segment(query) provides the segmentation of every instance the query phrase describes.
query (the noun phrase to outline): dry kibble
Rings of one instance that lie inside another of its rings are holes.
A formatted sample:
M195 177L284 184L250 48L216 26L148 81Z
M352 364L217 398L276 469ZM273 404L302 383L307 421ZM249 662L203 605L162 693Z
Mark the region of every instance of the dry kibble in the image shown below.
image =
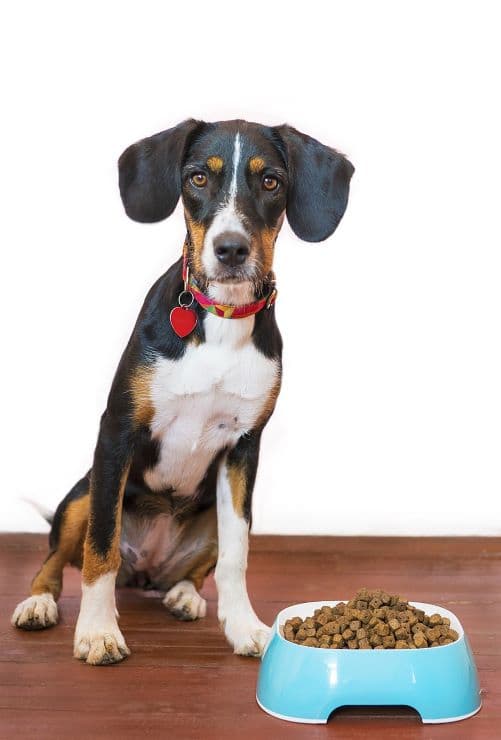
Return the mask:
M341 633L340 632L340 625L335 621L330 621L324 625L322 629L324 635L325 634L332 635Z
M316 617L316 622L321 625L325 625L326 624L330 621L332 620L332 613L322 612Z
M407 640L408 637L410 633L408 628L404 627L405 626L400 626L394 633L396 639L399 640Z
M312 637L308 637L302 644L305 646L313 647L317 647L319 646L319 642L316 638Z
M423 631L417 631L414 635L413 641L417 648L424 648L428 646L428 643L425 635Z
M419 631L424 631L426 630L426 626L424 623L420 622L418 622L411 628L413 633L415 633Z
M400 596L388 594L380 589L370 589L364 588L359 590L355 597L346 603L341 602L333 607L325 605L315 610L313 615L303 620L299 617L288 618L283 627L283 634L285 639L296 644L310 647L336 649L420 649L447 645L459 639L458 632L450 627L450 619L442 617L438 614L426 615L423 610L415 608Z
M409 647L409 645L407 641L405 640L397 640L395 643L395 649L408 649Z
M426 629L425 633L427 640L431 643L437 641L442 635L440 630L437 625L436 627L430 627Z
M454 641L452 639L448 638L441 637L439 640L439 645L445 645L450 644Z
M429 617L429 625L433 627L434 626L442 624L442 617L438 614L434 614Z

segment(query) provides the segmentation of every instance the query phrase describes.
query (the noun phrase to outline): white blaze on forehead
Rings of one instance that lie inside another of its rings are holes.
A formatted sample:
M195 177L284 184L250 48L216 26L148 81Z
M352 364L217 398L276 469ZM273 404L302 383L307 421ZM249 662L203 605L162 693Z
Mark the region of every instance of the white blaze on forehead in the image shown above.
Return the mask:
M239 163L240 162L241 150L240 134L237 132L235 139L234 146L232 162L232 179L230 187L230 196L229 198L230 202L235 200L237 191L237 175Z
M240 134L237 132L235 136L232 160L232 175L227 199L222 203L205 235L204 244L202 252L202 263L209 278L213 275L217 269L219 263L214 253L214 239L219 235L227 231L236 232L248 236L248 233L243 223L242 217L238 212L236 205L238 170L241 159L241 143Z

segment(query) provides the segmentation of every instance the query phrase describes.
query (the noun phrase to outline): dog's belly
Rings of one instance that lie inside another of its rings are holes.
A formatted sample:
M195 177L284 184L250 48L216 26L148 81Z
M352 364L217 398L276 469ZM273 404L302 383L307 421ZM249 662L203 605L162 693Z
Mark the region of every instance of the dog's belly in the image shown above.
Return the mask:
M161 491L171 487L175 495L194 495L215 455L224 448L235 445L240 437L253 428L272 392L279 370L275 361L266 358L249 342L239 348L207 343L188 348L183 358L177 361L162 359L156 360L151 388L154 415L150 425L151 436L161 443L157 465L143 472L145 483L153 490Z
M123 511L120 545L122 561L119 576L119 585L154 586L161 589L167 589L186 577L195 567L205 563L211 564L217 551L217 528L215 506L199 511L182 521L169 514L160 514L154 517L145 517L129 511Z

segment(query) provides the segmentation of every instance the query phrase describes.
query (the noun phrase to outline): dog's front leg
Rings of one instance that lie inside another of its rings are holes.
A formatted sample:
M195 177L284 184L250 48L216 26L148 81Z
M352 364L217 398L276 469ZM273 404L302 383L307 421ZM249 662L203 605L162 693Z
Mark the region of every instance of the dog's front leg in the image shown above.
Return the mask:
M122 423L107 411L102 418L90 481L90 513L83 554L81 607L75 633L74 646L74 656L95 665L118 662L130 654L117 622L117 613L115 603L115 580L121 562L119 548L123 494L128 473L131 452L130 433L127 424Z
M215 578L218 591L218 618L226 636L236 653L244 655L261 655L269 634L269 628L258 619L249 600L246 584L246 575L251 504L251 499L257 467L259 447L259 434L251 433L249 437L242 437L235 448L223 459L219 469L217 485L218 557L215 573Z

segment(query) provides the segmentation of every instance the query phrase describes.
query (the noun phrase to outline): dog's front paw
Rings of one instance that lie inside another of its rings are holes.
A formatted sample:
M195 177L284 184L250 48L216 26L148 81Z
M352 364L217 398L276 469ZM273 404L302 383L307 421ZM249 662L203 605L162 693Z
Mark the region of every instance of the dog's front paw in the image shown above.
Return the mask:
M25 630L39 630L44 629L56 624L58 621L58 611L56 603L51 593L43 593L31 596L17 605L12 616L11 621L12 625Z
M112 624L100 629L95 629L91 631L82 630L77 627L74 640L74 657L83 660L92 665L105 665L119 662L129 655L130 651L127 646L123 636L119 629L117 624Z
M224 632L228 641L232 646L236 654L258 657L262 655L265 646L271 631L271 628L264 624L255 616L250 616L245 619L221 619Z
M200 595L191 581L184 580L179 582L167 592L163 600L164 605L172 615L181 620L194 620L206 616L206 601Z

